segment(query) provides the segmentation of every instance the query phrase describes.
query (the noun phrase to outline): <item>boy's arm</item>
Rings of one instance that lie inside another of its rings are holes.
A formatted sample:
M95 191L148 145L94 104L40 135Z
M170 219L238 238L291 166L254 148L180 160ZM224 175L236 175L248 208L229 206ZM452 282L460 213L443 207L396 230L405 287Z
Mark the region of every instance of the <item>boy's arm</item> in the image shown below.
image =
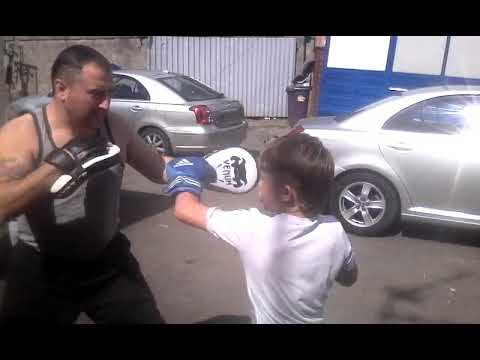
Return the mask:
M355 260L352 249L350 250L350 254L345 260L336 277L336 281L340 284L344 286L351 286L357 281L358 273L358 267Z
M217 238L221 239L228 243L240 251L246 244L250 243L252 236L252 231L255 227L254 224L261 214L251 210L238 210L226 211L213 207L208 207L201 203L200 199L200 195L202 191L202 182L209 177L210 166L204 159L196 157L186 157L172 160L166 167L166 179L170 182L164 192L171 195L176 196L174 214L177 219L187 224L200 229L206 230Z
M176 218L181 221L189 225L205 230L207 230L207 215L208 207L201 203L199 197L191 193L187 192L182 192L176 196L174 213Z
M174 213L177 219L191 226L207 231L217 238L226 242L239 251L251 244L252 235L252 229L255 229L255 216L249 210L239 210L225 211L215 208L210 208L202 204L198 196L188 192L182 192L177 195L175 203L175 208Z

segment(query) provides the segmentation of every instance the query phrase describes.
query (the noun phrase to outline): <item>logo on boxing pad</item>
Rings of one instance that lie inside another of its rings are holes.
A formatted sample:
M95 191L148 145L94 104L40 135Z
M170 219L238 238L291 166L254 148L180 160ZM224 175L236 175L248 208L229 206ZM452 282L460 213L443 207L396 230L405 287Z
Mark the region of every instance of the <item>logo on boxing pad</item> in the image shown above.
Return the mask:
M248 183L246 173L246 169L245 165L246 163L245 159L237 156L233 156L226 160L221 164L217 166L222 168L221 173L224 179L219 179L219 181L236 188L247 185ZM233 177L232 174L232 168L233 170Z
M258 174L256 161L250 153L244 149L239 147L232 147L208 154L205 158L214 170L216 174L215 181L210 182L208 185L209 188L217 191L223 191L240 194L248 192L255 187L258 179Z

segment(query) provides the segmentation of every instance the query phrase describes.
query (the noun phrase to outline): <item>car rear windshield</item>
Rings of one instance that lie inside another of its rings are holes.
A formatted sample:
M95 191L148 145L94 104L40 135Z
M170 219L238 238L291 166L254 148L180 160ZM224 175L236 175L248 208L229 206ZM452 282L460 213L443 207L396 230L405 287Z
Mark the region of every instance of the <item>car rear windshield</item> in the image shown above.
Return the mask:
M189 77L185 76L172 76L174 77L158 78L157 81L158 81L174 91L176 93L184 99L188 101L199 101L215 99L224 97L224 95L197 81Z
M339 123L343 122L348 119L355 115L359 114L360 113L367 109L362 108L352 112L346 113L335 116L335 121Z
M397 97L399 96L391 96L377 101L362 107L352 112L338 115L335 117L335 121L339 123L343 122L353 116L375 107L379 106L379 105L393 101L394 101L399 98Z

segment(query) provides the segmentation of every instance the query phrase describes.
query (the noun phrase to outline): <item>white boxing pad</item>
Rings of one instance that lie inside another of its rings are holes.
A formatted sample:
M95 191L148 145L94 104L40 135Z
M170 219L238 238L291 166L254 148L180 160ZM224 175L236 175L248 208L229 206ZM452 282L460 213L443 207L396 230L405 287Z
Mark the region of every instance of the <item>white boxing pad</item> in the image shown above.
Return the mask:
M258 179L258 173L256 160L249 152L242 148L238 147L233 147L221 150L212 153L205 156L205 160L216 170L216 181L212 182L205 187L218 191L224 191L232 193L245 193L250 191L256 186Z

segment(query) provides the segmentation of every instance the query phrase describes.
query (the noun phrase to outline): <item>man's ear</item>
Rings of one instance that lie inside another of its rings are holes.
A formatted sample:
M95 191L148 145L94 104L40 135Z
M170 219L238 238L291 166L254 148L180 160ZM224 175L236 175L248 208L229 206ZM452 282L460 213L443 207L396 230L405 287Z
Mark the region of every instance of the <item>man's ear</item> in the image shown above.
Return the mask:
M66 101L65 100L68 94L68 87L64 81L65 80L60 79L56 79L54 82L54 93L57 98L62 101Z

